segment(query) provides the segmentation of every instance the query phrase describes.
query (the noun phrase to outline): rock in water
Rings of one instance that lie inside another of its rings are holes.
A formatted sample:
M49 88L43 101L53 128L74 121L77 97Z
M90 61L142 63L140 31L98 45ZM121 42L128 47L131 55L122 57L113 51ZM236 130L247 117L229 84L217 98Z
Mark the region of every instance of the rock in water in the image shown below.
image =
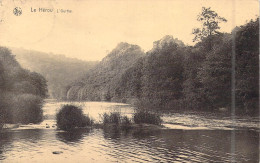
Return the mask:
M60 154L64 152L60 151L54 151L51 153L56 154Z

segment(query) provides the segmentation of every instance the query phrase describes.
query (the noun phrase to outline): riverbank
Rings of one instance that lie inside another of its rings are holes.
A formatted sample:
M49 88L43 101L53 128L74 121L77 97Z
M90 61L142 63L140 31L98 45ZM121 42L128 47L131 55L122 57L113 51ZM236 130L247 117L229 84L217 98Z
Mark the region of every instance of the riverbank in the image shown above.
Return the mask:
M233 120L232 117L219 114L212 113L206 112L189 111L183 112L172 111L170 112L161 112L160 114L163 121L162 125L170 129L191 130L197 130L201 129L210 130L225 130L242 129L260 131L259 121L259 117L235 116ZM70 104L76 105L81 107L85 115L89 115L93 119L95 124L99 124L95 126L101 129L102 123L102 114L107 113L120 112L122 116L126 116L131 119L132 119L135 112L135 107L125 104L120 103L102 102L74 102ZM63 105L68 104L68 102L52 100L47 100L43 106L44 121L38 124L31 124L19 126L16 124L9 124L5 125L5 128L16 129L17 127L21 129L34 129L32 128L41 129L57 129L52 127L52 126L56 124L55 115ZM49 128L45 127L49 126Z
M140 130L147 131L166 130L164 129L171 130L203 130L235 130L248 130L253 131L260 132L259 125L255 124L251 124L247 126L245 126L239 121L235 124L225 124L229 122L225 121L221 122L213 119L212 123L216 123L214 125L210 124L209 125L207 121L206 120L204 124L199 124L196 120L194 123L184 122L179 120L175 122L168 122L161 124L163 125L144 124L146 123L140 124L131 124L127 126L125 126L114 124L108 124L96 123L91 126L73 129L72 131L76 131L78 129L107 129L128 130L135 130L133 131ZM51 123L50 123L46 125L45 121L40 124L21 125L19 124L5 124L1 131L10 130L20 130L35 129L54 130L60 130L55 126L55 122Z
M3 124L2 129L8 129L19 128L20 124Z

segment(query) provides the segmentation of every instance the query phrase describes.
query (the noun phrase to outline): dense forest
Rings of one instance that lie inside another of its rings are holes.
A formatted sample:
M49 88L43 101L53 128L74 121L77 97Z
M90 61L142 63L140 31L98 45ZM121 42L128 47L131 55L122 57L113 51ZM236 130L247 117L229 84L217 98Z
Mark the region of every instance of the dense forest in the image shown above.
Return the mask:
M20 65L16 60L14 55L12 54L10 50L4 47L0 47L0 129L4 123L37 123L42 121L42 109L43 99L47 97L48 92L47 87L47 82L43 76L35 72L30 72L29 70L23 69Z
M154 43L154 47L144 55L140 48L136 45L130 45L126 43L121 43L97 65L83 77L67 87L67 100L100 100L133 103L148 109L192 110L217 111L219 110L230 111L231 105L232 53L235 60L235 85L236 109L238 113L254 114L258 112L259 84L258 86L259 72L259 19L252 20L246 24L236 28L230 33L222 33L218 31L219 28L218 23L227 21L208 8L203 8L203 12L198 18L199 21L204 21L203 28L199 29L194 29L193 33L197 42L194 46L187 46L181 41L170 36L166 36Z
M72 58L68 58L63 55L58 55L30 50L19 48L10 48L15 55L18 62L25 68L31 71L37 72L44 76L47 81L48 88L49 98L62 99L66 98L64 91L67 85L71 83L76 79L81 78L85 74L98 62L90 61L84 61L77 59Z

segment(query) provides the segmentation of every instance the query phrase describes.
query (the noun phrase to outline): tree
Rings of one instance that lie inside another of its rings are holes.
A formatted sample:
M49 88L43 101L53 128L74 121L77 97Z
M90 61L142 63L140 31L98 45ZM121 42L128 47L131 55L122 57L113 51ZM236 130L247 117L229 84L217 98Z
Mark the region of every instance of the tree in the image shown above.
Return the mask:
M248 23L238 28L235 34L236 58L236 106L240 108L240 111L250 114L257 114L259 111L259 54L259 18L255 19L257 20L252 20Z
M33 86L34 85L37 89L36 94L37 95L41 97L44 98L48 96L47 82L46 80L41 74L34 72L33 72L28 75L30 75L29 80Z
M227 21L224 17L220 17L215 11L211 10L210 6L209 8L202 7L202 11L198 16L197 20L203 23L201 28L197 28L193 29L192 34L196 35L195 36L193 40L193 42L198 41L200 41L209 36L211 36L220 33L218 30L219 28L220 30L219 23L223 22L227 22Z
M203 62L204 64L206 54L205 53L203 47L197 47L193 48L193 46L191 49L190 47L186 53L184 60L184 70L183 75L184 79L183 86L183 108L188 109L198 109L203 108L199 105L201 104L200 96L199 92L201 88L201 84L198 75L199 70L202 68Z
M175 41L172 36L167 36L156 42L155 42L153 50L152 50L147 53L147 57L145 57L142 70L142 79L141 77L142 83L142 101L150 103L143 106L151 108L153 107L157 108L161 108L165 106L172 106L177 109L179 101L182 95L183 71L183 64L185 49L182 45Z
M231 64L230 65L231 60L232 48L232 36L227 34L228 35L220 35L218 39L221 40L221 44L217 44L218 41L214 39L213 41L214 43L213 50L207 55L205 60L202 64L202 66L199 70L198 74L198 78L202 86L199 90L198 93L199 98L205 109L213 111L216 109L224 107L225 108L230 108L231 102Z

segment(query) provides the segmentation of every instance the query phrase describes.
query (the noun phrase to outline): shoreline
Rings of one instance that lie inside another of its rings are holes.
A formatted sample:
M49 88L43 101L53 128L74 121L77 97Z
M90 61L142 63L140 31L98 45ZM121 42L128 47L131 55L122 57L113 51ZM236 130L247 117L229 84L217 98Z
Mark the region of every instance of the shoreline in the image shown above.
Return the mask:
M63 130L56 128L58 127L52 128L42 127L42 128L36 124L27 124L29 125L23 124L4 124L0 131L6 130L19 129L41 129L54 130L68 132L74 131L80 129L118 129L123 131L124 130L142 130L146 131L163 130L213 130L249 130L253 131L260 132L259 128L231 126L214 127L198 126L194 126L186 125L175 123L165 123L161 125L147 124L145 123L125 125L120 125L113 123L107 124L97 123L90 126L82 127L78 128L74 128L70 130Z

